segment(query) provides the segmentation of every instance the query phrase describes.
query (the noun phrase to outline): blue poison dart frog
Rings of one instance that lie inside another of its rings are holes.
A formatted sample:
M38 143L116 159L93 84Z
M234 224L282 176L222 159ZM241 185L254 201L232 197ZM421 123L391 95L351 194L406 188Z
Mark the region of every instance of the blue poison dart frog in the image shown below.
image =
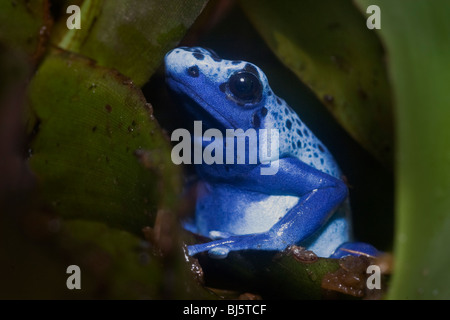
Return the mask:
M274 175L262 175L260 168L265 165L258 157L257 163L228 163L196 164L196 170L201 182L199 189L194 221L185 225L189 231L211 238L210 242L188 246L188 252L191 256L207 251L210 257L219 259L226 258L230 251L249 250L265 250L280 251L291 245L299 245L313 251L317 256L338 258L347 255L377 255L378 251L371 245L359 242L352 242L351 235L350 209L347 186L342 179L342 173L330 152L307 127L293 110L284 100L276 96L270 87L265 74L256 65L243 61L221 60L213 51L197 47L180 47L169 52L165 57L166 78L169 88L180 97L185 107L196 119L202 121L203 129L216 128L225 134L226 129L276 129L279 133L279 156L276 160L278 169Z

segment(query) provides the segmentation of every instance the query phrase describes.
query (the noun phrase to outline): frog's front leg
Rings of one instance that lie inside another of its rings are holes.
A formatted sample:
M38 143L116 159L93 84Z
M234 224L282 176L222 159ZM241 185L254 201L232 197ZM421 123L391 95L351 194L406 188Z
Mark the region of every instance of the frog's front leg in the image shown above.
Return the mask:
M262 250L282 250L288 246L299 242L310 236L323 225L348 195L347 187L343 182L304 163L298 159L293 157L279 159L279 171L274 175L261 175L260 166L255 167L246 174L242 175L238 180L233 181L234 185L246 190L259 192L271 195L293 195L299 198L298 203L265 233L232 236L227 238L206 243L189 246L188 251L191 256L206 250L213 258L225 258L230 251L251 249Z
M225 259L230 251L235 251L249 249L281 250L285 247L276 248L272 242L275 237L269 232L256 234L240 235L233 236L219 240L212 241L207 243L188 246L188 254L192 256L198 253L208 251L209 256L216 259Z

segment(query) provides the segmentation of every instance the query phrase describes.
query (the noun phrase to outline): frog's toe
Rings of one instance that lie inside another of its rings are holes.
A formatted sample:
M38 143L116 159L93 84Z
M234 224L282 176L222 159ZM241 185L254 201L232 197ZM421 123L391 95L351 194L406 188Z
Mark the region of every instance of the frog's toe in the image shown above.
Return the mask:
M214 230L209 232L209 237L214 240L222 239L232 237L230 236L234 236L234 234L228 232L216 231Z
M361 242L347 242L340 245L330 257L333 258L339 258L350 255L354 256L358 256L362 255L375 257L381 254L375 247L369 244Z
M213 258L214 259L225 259L230 251L230 249L225 247L217 247L210 249L208 252L209 257Z
M188 255L190 256L194 256L199 253L207 250L208 249L203 246L205 245L200 244L198 245L191 245L187 247Z
M187 247L189 257L190 256L194 256L199 253L207 251L209 256L212 258L217 259L225 259L230 251L230 248L227 247L219 244L213 245L215 244L209 243L203 243L205 244L200 244L192 245Z

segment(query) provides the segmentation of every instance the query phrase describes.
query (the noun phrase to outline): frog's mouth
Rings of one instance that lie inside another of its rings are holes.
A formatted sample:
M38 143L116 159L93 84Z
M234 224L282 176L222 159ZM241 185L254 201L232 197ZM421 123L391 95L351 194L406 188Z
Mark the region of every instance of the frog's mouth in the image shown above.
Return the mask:
M177 96L187 108L190 113L198 120L201 120L203 124L206 128L215 128L220 130L231 129L238 129L238 126L231 121L226 117L211 104L206 101L194 90L185 84L171 76L167 76L167 82L169 83L169 87Z

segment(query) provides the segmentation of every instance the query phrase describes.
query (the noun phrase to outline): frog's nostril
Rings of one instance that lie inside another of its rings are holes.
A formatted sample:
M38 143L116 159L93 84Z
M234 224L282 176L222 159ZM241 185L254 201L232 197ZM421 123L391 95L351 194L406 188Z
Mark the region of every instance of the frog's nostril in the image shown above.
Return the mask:
M187 70L188 75L192 77L198 77L200 73L199 70L198 66L196 65L189 67Z

